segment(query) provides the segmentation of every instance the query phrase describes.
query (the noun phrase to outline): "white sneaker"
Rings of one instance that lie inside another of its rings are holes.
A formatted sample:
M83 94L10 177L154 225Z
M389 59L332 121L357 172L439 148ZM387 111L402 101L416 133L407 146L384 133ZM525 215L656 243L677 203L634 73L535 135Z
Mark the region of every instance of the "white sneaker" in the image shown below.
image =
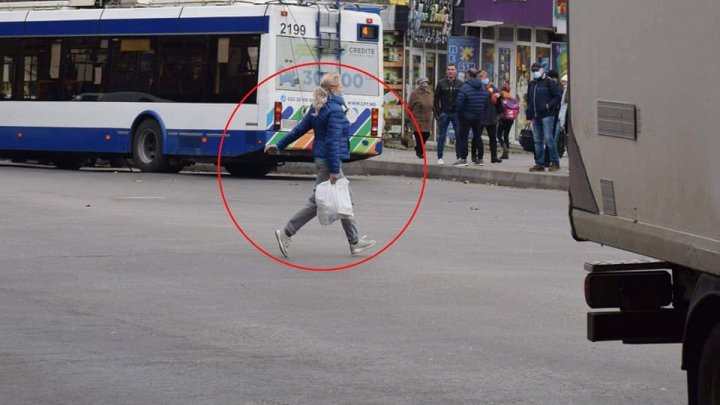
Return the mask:
M288 251L291 238L285 234L284 230L276 230L275 235L278 242L279 248L283 256L287 258L289 255Z
M355 244L350 245L351 254L357 254L363 251L372 247L376 244L376 240L370 240L366 239L367 235L363 235Z
M439 158L437 162L438 165L444 165L444 160L441 158Z

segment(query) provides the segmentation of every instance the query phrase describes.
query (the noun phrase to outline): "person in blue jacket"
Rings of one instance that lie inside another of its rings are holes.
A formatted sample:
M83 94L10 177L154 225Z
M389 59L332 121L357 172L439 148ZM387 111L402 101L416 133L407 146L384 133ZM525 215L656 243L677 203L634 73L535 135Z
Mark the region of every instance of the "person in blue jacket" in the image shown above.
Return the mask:
M342 176L341 161L350 159L349 139L349 122L345 115L345 105L342 95L342 88L339 73L328 73L323 76L319 86L313 92L313 101L310 109L301 122L276 144L267 144L265 148L266 153L274 154L283 149L313 128L314 138L312 150L317 171L316 185L329 180L333 184ZM282 230L278 229L275 233L280 250L284 257L288 257L291 237L297 233L301 227L314 218L318 214L314 191L305 206L301 209L290 219ZM341 223L350 245L351 254L357 254L375 245L376 241L359 236L357 225L354 218L341 218Z
M554 135L555 119L559 109L562 93L558 85L546 75L542 66L538 63L534 63L531 67L532 80L528 88L526 116L528 121L532 126L535 148L535 165L529 169L533 172L544 171L544 146L548 146L550 157L549 171L556 171L560 169L557 147Z
M468 144L468 138L470 129L472 129L474 135L479 136L482 132L482 121L485 115L488 106L490 95L485 86L477 77L478 73L478 69L470 69L467 73L468 79L459 90L455 103L456 108L460 124L460 131L457 141L457 160L452 166L467 166Z

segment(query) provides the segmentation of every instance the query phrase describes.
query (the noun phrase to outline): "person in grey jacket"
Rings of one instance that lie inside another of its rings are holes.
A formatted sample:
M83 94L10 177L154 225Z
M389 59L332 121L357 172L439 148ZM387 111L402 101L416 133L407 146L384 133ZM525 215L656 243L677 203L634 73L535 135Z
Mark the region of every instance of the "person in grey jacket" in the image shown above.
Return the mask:
M313 92L313 102L309 111L298 125L276 144L267 144L264 152L274 154L299 138L310 130L314 129L314 138L312 151L318 173L315 185L329 180L333 185L343 174L341 168L341 161L349 159L350 155L349 146L349 122L345 115L344 101L342 97L342 88L339 73L328 73L323 76L319 86ZM291 238L303 226L317 215L317 208L314 190L306 205L291 218L282 230L276 230L275 235L281 252L284 257L288 257ZM351 254L357 254L375 245L376 241L367 239L366 236L360 237L354 217L341 219L341 223L350 246Z

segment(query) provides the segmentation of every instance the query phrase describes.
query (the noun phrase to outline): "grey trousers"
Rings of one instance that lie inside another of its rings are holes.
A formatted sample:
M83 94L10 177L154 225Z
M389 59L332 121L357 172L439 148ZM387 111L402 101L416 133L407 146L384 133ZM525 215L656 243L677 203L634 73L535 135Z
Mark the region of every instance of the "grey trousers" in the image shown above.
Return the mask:
M293 216L288 222L284 228L286 235L291 236L295 234L309 221L316 217L317 213L317 207L315 199L315 189L308 200L308 203ZM357 243L359 239L358 229L354 218L344 218L340 220L348 241L351 245ZM323 159L315 159L315 165L318 172L315 185L330 179L330 174L327 161ZM340 173L342 176L342 169Z

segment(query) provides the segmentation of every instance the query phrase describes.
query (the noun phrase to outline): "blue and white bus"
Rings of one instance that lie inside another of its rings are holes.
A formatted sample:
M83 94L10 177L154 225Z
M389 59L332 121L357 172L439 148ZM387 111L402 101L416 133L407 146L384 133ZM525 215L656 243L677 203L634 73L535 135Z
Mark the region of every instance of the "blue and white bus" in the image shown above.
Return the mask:
M269 3L216 6L26 10L8 9L12 3L0 3L0 76L3 82L0 97L0 157L17 160L42 159L66 169L79 169L88 158L131 159L142 171L175 172L194 162L215 162L223 129L238 101L262 79L295 64L317 61L338 62L360 68L382 78L382 28L379 15L320 4L296 5ZM310 161L312 133L296 141L278 156L268 156L262 153L266 141L274 142L297 123L309 106L312 89L324 72L340 70L351 124L351 159L361 159L381 154L381 85L370 77L349 69L315 65L286 72L259 88L236 113L223 143L222 163L232 175L265 175L281 161Z

